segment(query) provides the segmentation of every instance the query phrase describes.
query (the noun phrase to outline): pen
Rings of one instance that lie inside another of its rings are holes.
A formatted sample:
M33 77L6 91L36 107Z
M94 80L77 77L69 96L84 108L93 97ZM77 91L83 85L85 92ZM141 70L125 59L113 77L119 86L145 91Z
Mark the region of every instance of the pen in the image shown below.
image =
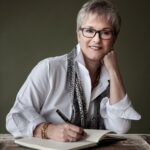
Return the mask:
M58 109L56 111L59 116L67 123L71 123L69 119Z

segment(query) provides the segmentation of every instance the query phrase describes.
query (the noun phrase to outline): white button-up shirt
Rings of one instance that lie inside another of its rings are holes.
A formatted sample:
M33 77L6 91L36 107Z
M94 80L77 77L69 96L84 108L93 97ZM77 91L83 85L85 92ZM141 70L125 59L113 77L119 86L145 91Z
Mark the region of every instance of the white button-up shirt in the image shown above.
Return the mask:
M37 125L43 122L50 122L56 124L65 123L56 112L57 109L61 110L70 120L73 104L70 98L70 93L66 90L67 58L67 54L61 56L49 58L43 60L36 65L21 88L17 95L16 100L14 105L8 114L6 120L6 127L8 131L16 137L25 136L33 136L33 131ZM108 97L103 98L100 104L100 113L104 120L105 128L114 131L118 133L122 133L127 132L130 127L130 120L138 120L142 117L133 109L131 102L126 93L126 96L116 104L110 105ZM108 86L109 76L105 67L103 65L101 72L99 83L95 89L91 91L91 81L90 76L85 64L82 53L80 49L79 45L77 45L77 57L75 58L78 64L79 68L79 72L82 83L83 90L85 95L86 105L88 113L92 112L94 99L104 91Z

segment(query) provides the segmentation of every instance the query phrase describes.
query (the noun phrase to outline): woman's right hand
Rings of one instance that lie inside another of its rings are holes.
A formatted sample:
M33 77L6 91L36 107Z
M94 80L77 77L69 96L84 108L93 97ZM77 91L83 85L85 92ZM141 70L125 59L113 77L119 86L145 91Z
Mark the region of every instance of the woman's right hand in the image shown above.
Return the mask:
M47 138L57 141L66 142L72 142L81 140L84 137L85 133L84 135L84 130L81 128L72 124L64 123L66 124L59 124L57 125L49 123L49 124L46 130L46 134ZM41 132L42 128L45 123L42 123L38 125L37 126L34 131L33 136L36 137L42 138Z
M84 130L81 128L72 124L64 123L66 124L53 125L55 124L49 124L49 125L47 129L47 134L48 138L53 139L51 140L66 142L71 142L78 141L82 139L84 135Z

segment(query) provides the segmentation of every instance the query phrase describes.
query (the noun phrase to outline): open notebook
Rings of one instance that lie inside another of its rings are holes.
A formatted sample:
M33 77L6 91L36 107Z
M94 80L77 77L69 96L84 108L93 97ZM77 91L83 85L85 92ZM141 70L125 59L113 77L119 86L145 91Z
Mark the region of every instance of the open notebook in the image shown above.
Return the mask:
M113 138L117 138L121 139L122 137L116 135L118 134L110 134L109 136L110 131L106 130L87 129L85 129L85 130L86 134L87 134L86 138L80 141L74 142L58 142L51 140L47 139L43 139L32 137L26 137L18 139L15 140L15 143L23 146L40 150L71 150L87 148L91 147L96 146L99 141L105 138L109 137Z

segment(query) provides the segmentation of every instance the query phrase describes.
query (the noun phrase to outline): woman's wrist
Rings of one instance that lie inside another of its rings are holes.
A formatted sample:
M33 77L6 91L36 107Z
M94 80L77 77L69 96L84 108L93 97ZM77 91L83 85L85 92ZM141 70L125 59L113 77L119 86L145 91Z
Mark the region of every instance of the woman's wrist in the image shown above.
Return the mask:
M34 137L43 138L48 138L47 134L48 130L47 132L48 128L48 125L51 124L47 122L43 122L39 124L38 124L35 129L34 128L33 135Z
M41 135L42 139L49 139L48 136L47 132L48 134L48 127L50 123L44 123L42 126L41 131Z

